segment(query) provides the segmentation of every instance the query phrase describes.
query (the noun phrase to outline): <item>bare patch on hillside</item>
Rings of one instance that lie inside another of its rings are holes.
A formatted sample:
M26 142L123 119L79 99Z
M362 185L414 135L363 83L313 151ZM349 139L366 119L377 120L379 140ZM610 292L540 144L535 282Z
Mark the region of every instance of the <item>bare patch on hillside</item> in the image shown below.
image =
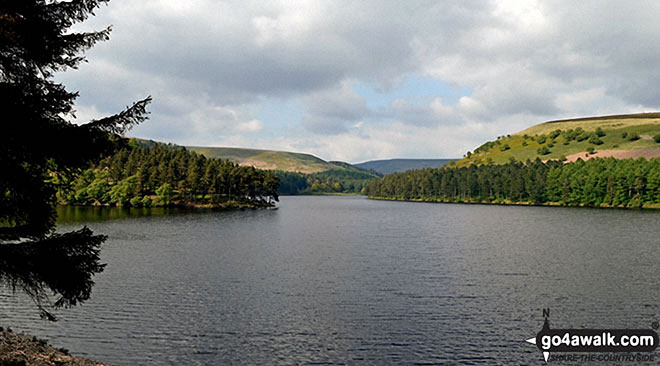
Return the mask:
M594 158L600 158L613 157L617 159L625 159L632 158L634 159L642 157L649 159L652 158L660 158L660 148L640 148L625 150L599 150L591 154L584 152L568 155L566 162L575 162L579 158L585 161Z

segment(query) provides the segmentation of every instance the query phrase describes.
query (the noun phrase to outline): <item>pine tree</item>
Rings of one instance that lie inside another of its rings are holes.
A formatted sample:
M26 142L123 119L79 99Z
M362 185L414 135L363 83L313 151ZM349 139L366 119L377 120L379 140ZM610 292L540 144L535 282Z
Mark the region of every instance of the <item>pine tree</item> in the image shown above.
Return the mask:
M146 105L151 101L150 97L140 101L118 114L81 125L70 123L64 118L74 115L74 102L78 94L66 90L65 86L52 80L54 73L76 68L85 58L80 54L97 42L109 39L110 28L96 32L72 33L68 30L73 24L84 21L104 0L47 1L43 0L27 0L15 1L1 0L0 5L0 98L5 126L2 133L0 148L0 221L7 223L0 228L0 282L25 291L36 303L43 318L55 319L45 306L66 307L74 305L89 298L94 274L102 271L103 266L99 261L99 245L106 237L94 234L88 228L65 234L55 234L55 188L50 173L56 171L64 177L115 149L123 142L119 135L132 126L146 119ZM51 291L58 297L52 304L48 296Z

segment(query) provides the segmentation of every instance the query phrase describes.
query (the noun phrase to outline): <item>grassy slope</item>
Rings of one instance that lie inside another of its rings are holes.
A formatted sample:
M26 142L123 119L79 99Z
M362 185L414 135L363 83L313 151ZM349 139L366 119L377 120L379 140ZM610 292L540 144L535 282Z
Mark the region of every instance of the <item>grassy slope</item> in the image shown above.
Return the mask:
M325 161L312 155L308 154L266 150L239 148L211 147L201 147L189 146L188 149L201 154L209 158L217 158L230 160L238 163L241 165L250 165L260 169L272 170L275 169L292 172L313 173L342 168L334 164Z
M354 165L361 168L375 171L382 174L390 174L396 172L401 172L409 170L429 168L440 168L453 159L389 159L387 160L376 160L355 164Z
M495 164L506 163L511 158L521 161L532 160L538 157L544 160L557 159L586 151L590 146L597 150L630 150L643 148L660 149L660 145L651 138L655 135L660 134L660 113L646 113L643 114L608 116L546 122L497 140L496 145L484 152L475 153L469 158L465 158L457 162L457 166L463 166L475 163L484 163L491 159ZM553 131L558 129L563 131L579 128L589 133L595 131L599 126L607 135L602 137L603 144L599 145L590 144L589 139L579 141L573 140L566 146L562 135L555 139L554 146L549 148L552 153L545 155L540 155L537 151L538 147L547 146L551 141L550 137L544 144L538 144L537 137L543 135L548 135ZM624 131L629 135L638 134L641 139L634 141L621 137ZM505 151L499 149L505 144L509 145L510 149ZM527 146L523 146L523 142L527 142Z

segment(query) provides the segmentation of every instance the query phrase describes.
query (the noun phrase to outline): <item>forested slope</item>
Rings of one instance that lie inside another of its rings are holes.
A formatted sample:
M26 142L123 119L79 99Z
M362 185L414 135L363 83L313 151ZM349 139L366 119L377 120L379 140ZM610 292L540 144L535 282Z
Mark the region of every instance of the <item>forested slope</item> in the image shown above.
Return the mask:
M288 195L305 194L364 194L367 184L373 180L379 178L377 175L351 166L350 168L342 169L335 169L314 173L308 174L280 171L273 171L280 181L280 186L279 193Z
M473 165L466 167L418 170L392 174L369 183L366 189L368 196L372 198L442 202L509 203L615 207L660 207L660 159L631 159L619 160L611 158L565 163L558 161L544 162L538 159L524 163L515 161L499 165Z
M69 179L64 175L54 173L52 178L58 185L57 197L60 204L89 205L108 205L142 207L159 206L256 207L271 206L278 198L279 179L270 172L259 170L252 167L243 167L230 161L217 159L208 159L185 148L172 145L158 144L147 146L132 141L129 146L106 158Z

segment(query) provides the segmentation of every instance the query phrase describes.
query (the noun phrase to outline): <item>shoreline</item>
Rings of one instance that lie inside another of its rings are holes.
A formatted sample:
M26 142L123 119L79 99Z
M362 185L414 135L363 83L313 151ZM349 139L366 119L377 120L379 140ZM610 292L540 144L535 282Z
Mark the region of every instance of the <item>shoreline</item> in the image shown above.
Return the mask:
M47 340L42 339L22 333L15 333L9 328L5 329L0 326L0 365L33 365L56 366L111 366L110 364L94 361L82 357L72 356L66 348L56 348L48 344Z
M640 207L613 206L606 204L602 204L598 206L592 205L586 205L582 204L578 205L571 205L563 204L560 202L551 202L539 203L508 201L495 202L491 201L467 201L445 200L427 198L425 199L416 198L410 199L406 199L394 197L367 196L368 199L387 201L412 202L429 203L466 204L464 205L480 204L485 205L508 206L521 206L544 207L557 207L580 208L607 209L634 210L638 210L651 211L660 210L660 204L644 204Z
M205 209L222 210L245 209L271 209L277 207L275 203L269 203L265 202L259 203L250 203L233 201L222 203L209 203L187 202L184 203L178 202L167 205L161 205L139 206L127 205L93 204L74 204L63 202L58 203L57 206L66 207L86 207L109 208L132 209L141 209L162 208L166 209L170 208L179 209Z

